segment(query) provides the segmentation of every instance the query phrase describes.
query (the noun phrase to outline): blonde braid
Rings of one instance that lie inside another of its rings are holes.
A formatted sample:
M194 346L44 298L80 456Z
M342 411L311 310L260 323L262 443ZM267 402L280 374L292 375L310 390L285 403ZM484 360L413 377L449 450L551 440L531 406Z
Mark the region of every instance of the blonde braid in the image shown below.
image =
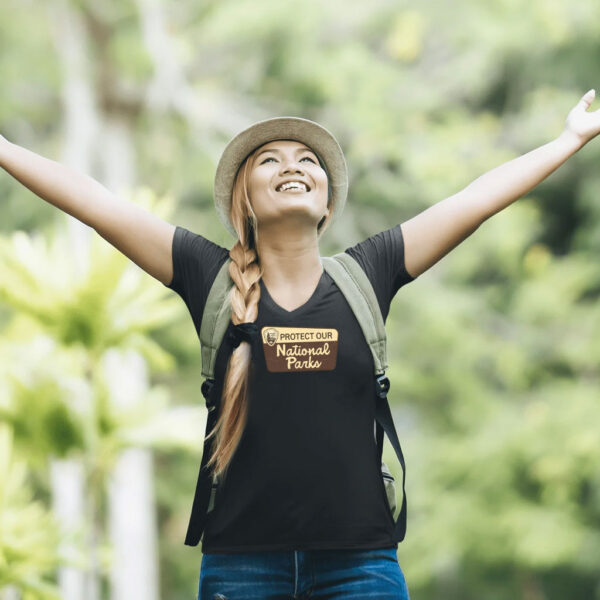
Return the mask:
M262 273L256 249L256 218L252 210L247 193L247 175L249 159L245 160L235 181L232 198L232 222L240 238L229 252L230 258L229 273L233 283L229 297L232 310L231 319L234 325L256 321L260 296L260 287L259 283ZM232 352L227 366L221 401L221 413L213 430L207 437L215 436L215 448L207 466L215 464L214 473L218 476L224 476L241 438L247 420L248 404L248 383L251 367L251 345L243 340Z

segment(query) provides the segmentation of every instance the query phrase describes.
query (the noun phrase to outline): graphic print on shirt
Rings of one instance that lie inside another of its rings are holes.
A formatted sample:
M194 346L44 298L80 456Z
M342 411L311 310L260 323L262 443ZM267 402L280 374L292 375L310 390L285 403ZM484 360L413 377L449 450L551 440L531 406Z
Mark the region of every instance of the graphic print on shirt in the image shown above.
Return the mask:
M262 342L266 364L268 371L277 372L327 371L335 369L337 360L338 346L338 330L330 328L315 328L266 326L261 329Z

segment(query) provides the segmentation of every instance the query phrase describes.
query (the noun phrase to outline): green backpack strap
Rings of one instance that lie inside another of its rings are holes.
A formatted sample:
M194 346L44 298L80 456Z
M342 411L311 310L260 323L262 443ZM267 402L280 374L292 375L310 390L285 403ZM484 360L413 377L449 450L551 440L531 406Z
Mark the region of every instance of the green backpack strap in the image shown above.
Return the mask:
M383 319L376 295L369 279L362 267L352 256L345 252L341 252L331 257L322 257L321 260L324 267L332 278L347 300L361 327L374 359L375 375L381 375L387 368L386 332Z
M387 392L389 388L389 380L385 374L388 364L385 326L377 298L371 283L361 266L352 256L344 251L331 257L322 257L321 260L325 268L342 292L358 320L373 355L376 384L375 389L379 400L376 405L376 439L385 489L392 517L396 509L395 482L390 470L382 459L383 437L385 432L401 464L403 477L402 486L402 503L400 512L395 522L394 541L401 541L405 538L407 507L405 487L406 466L387 398Z
M202 376L212 380L214 375L217 352L227 329L231 316L230 293L233 283L229 273L229 265L231 261L230 256L222 265L209 291L201 323L200 336L202 364Z
M211 287L206 301L201 323L200 334L202 369L202 376L206 378L202 386L202 392L206 400L208 411L206 426L205 439L216 423L216 403L211 397L212 384L207 387L207 383L214 382L214 375L217 353L231 319L230 293L233 285L233 281L229 274L230 257L228 257L219 270ZM219 484L218 477L212 473L208 476L205 472L211 443L205 441L199 478L197 483L191 520L188 526L185 544L193 546L197 545L204 529L206 517L214 508L217 489Z

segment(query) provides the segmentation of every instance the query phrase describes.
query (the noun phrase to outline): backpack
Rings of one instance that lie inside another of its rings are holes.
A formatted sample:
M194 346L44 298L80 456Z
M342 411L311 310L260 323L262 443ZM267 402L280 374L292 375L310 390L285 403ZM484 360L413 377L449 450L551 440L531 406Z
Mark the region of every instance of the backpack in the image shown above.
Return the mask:
M405 538L407 506L405 490L406 467L387 398L390 383L384 371L387 367L386 334L382 314L373 288L366 274L358 262L345 251L330 257L321 257L322 266L332 278L343 294L358 320L374 358L374 390L376 401L376 440L383 481L392 518L396 509L395 480L382 458L384 430L393 447L403 469L402 490L403 495L401 508L394 530L393 541L400 542ZM202 368L202 376L206 378L201 387L208 411L205 438L217 422L217 406L220 394L219 386L215 386L214 373L217 353L231 320L231 307L228 299L233 282L229 274L231 258L227 258L217 274L209 292L202 319L200 333ZM194 546L198 544L206 523L208 513L213 510L218 496L219 481L216 475L212 475L206 466L214 437L205 442L191 516L184 544Z

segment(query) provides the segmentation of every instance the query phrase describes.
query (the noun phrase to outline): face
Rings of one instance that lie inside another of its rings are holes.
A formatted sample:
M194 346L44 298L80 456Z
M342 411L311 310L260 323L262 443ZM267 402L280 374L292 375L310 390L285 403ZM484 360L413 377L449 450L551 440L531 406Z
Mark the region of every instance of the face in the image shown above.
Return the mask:
M328 182L326 173L320 165L315 153L302 143L290 140L277 140L261 146L257 153L249 175L248 190L250 201L260 226L279 223L284 219L295 224L316 230L320 220L330 212L327 206ZM308 189L298 189L279 190L281 184L288 181L297 181L305 184Z

